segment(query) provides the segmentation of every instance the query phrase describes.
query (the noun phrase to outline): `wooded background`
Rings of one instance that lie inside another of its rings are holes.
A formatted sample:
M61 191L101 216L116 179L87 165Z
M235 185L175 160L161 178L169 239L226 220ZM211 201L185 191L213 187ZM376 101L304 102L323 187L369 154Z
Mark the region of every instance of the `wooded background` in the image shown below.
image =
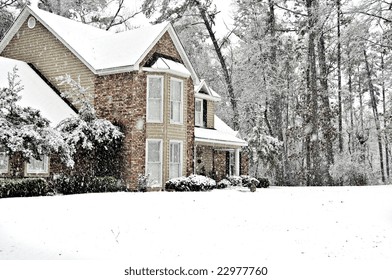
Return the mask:
M233 20L225 36L217 36L216 16L220 13L216 6L216 0L142 0L138 9L132 10L125 8L130 1L118 0L79 0L75 1L39 0L39 8L108 30L118 29L125 30L136 28L134 17L143 14L153 23L164 21L172 22L196 71L224 99L217 109L217 114L235 129L249 142L249 151L252 176L267 176L275 185L350 185L381 184L390 182L390 140L392 136L391 109L391 97L392 1L376 0L232 0L231 13ZM0 38L4 35L26 1L16 0L0 0Z

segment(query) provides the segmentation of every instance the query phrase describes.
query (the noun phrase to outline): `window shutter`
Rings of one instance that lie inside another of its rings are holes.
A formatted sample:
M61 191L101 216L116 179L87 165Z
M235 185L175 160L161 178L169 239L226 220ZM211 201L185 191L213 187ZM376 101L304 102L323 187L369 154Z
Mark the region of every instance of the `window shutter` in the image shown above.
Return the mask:
M239 155L239 175L244 175L246 174L242 174L242 152L240 152Z
M207 100L203 100L203 119L204 127L207 127Z

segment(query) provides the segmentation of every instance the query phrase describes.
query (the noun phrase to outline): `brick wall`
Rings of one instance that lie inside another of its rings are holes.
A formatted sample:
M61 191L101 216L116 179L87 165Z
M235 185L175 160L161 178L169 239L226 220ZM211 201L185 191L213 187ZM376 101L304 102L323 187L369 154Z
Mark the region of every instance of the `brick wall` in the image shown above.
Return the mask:
M249 156L247 152L241 152L241 174L239 175L249 175Z
M95 76L85 65L48 30L38 21L33 29L28 28L26 20L16 35L12 39L0 55L5 57L19 60L31 63L56 87L61 91L68 90L66 85L61 86L57 85L56 77L68 74L75 80L80 76L81 84L84 88L89 88L88 93L93 94L94 90L94 82ZM90 102L94 101L91 94ZM71 97L70 101L73 101Z
M168 32L166 32L158 41L154 47L153 47L140 64L140 66L144 66L147 61L156 53L158 53L173 57L177 59L181 62L183 63L181 57L178 52Z
M216 150L215 153L214 157L215 171L215 178L217 181L218 182L226 177L227 164L226 159L226 151L222 151Z
M186 134L188 147L187 152L187 170L186 175L188 176L194 173L194 152L195 147L194 142L194 118L195 114L194 111L195 107L194 102L195 102L194 93L194 87L192 79L189 78L187 81L187 111L188 111L186 116L187 132ZM185 121L185 116L184 119Z
M213 171L214 155L214 151L213 147L197 145L196 148L196 159L195 157L196 163L196 174L204 175L209 177L213 177Z
M98 117L105 118L122 127L125 137L123 140L122 165L121 174L130 189L136 189L138 176L145 173L145 152L146 130L145 122L146 110L146 73L124 73L105 76L97 77L95 84L96 95L95 98L95 107Z

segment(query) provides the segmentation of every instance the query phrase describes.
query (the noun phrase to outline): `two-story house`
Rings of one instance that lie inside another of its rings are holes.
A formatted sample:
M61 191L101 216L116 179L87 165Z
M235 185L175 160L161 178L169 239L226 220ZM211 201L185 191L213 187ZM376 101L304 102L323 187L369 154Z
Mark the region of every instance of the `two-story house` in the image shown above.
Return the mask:
M122 174L130 188L136 188L138 175L149 174L156 186L163 186L164 182L171 178L193 174L203 174L219 180L227 175L247 174L247 158L240 155L241 148L247 145L246 141L240 139L234 131L215 115L214 111L221 98L206 82L200 79L193 68L175 31L169 22L119 33L114 33L100 29L31 7L25 7L0 44L0 56L28 63L47 82L59 92L66 90L66 85L58 85L55 78L68 74L74 79L80 78L81 85L88 89L90 101L93 105L99 117L108 119L121 126L125 135L122 153L124 159ZM6 175L10 170L4 166L0 174ZM7 161L4 154L0 156L0 161L5 165ZM46 163L49 167L46 175L50 175L50 163ZM71 96L67 101L74 104Z

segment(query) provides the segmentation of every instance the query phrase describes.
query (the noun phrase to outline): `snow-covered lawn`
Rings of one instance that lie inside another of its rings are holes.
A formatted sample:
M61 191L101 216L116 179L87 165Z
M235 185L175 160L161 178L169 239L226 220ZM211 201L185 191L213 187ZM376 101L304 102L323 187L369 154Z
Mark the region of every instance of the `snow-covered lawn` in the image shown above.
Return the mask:
M147 263L156 260L180 264L191 260L194 265L211 263L217 266L266 265L270 262L283 260L297 262L303 261L356 260L367 262L392 261L392 187L384 186L369 187L343 187L317 188L295 187L259 189L254 193L238 188L198 193L170 193L166 192L90 194L48 197L0 199L0 259L105 259L136 260Z

